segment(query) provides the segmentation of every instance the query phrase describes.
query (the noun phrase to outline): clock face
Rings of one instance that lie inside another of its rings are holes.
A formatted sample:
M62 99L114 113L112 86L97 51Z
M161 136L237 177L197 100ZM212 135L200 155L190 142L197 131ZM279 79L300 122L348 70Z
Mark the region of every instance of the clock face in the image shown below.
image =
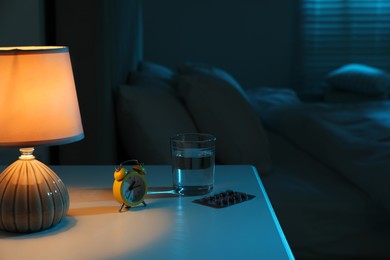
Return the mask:
M121 192L122 198L125 204L129 206L133 206L137 205L143 201L146 195L147 191L147 186L144 177L136 173L129 173L124 179L121 188Z

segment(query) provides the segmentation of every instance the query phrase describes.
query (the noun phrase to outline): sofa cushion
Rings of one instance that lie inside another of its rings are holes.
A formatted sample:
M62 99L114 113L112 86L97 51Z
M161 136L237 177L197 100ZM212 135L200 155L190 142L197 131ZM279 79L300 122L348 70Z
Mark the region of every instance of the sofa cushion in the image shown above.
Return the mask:
M225 164L251 164L257 167L258 171L262 174L268 173L271 163L269 153L268 141L262 123L251 106L245 93L236 80L223 70L216 68L195 65L191 68L187 63L185 70L181 67L179 70L180 75L177 80L177 88L180 96L184 99L185 103L193 117L199 131L213 134L217 137L216 152L216 158L218 162Z

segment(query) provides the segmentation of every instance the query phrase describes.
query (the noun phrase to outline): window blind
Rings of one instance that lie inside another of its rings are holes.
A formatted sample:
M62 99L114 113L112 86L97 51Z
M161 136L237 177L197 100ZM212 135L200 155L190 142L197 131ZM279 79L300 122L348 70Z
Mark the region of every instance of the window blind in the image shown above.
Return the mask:
M303 88L308 89L319 88L324 87L324 78L330 71L348 63L361 63L390 71L390 0L302 0L303 68Z

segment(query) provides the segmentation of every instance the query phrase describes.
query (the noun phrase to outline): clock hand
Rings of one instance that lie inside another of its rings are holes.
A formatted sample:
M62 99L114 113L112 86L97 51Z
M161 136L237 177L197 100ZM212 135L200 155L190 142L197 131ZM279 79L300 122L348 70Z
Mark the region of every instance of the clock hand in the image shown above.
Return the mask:
M131 191L127 191L126 193L126 197L128 200L131 195L132 191L130 190Z
M126 193L126 198L128 199L130 197L133 190L134 189L141 186L141 185L132 186L134 185L134 184L130 187L129 187L128 191Z
M126 198L130 198L129 197L131 194L131 192L134 188L134 186L136 182L134 180L132 183L128 188L126 192Z
M130 191L134 189L134 186L136 182L134 180L130 186L129 186L128 190Z

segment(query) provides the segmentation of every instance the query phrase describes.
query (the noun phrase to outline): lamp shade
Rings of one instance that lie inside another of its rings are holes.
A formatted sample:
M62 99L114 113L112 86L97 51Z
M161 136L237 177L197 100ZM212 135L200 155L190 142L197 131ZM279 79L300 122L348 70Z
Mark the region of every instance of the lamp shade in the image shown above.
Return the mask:
M68 47L42 46L31 46L29 47L0 47L0 146L7 146L26 147L40 145L55 145L78 141L84 137L77 97Z

